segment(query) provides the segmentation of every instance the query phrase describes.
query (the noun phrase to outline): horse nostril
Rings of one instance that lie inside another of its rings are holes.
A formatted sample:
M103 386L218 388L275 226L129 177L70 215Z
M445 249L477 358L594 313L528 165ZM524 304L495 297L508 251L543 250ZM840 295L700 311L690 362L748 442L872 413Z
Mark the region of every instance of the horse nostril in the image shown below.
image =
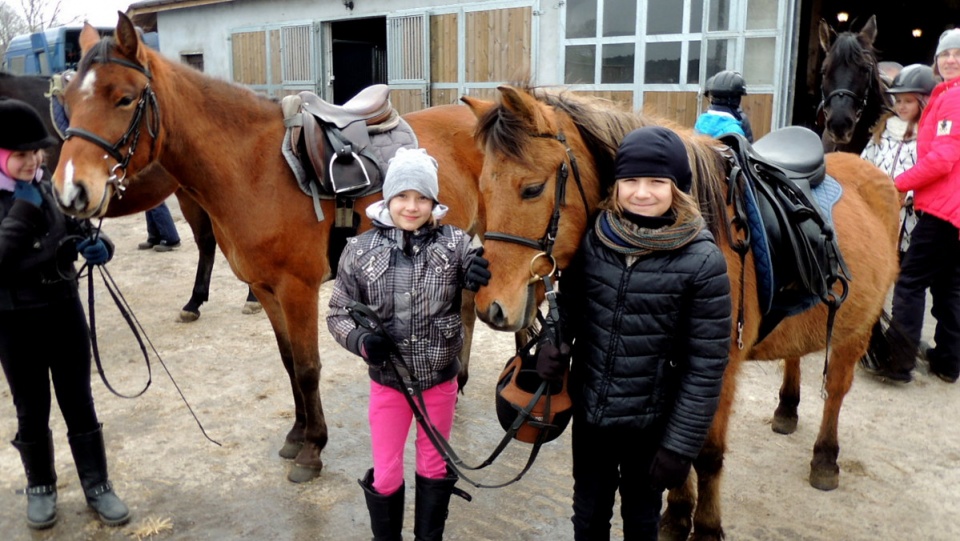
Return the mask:
M493 301L488 310L488 323L497 327L503 327L505 323L505 312L499 302L500 301Z

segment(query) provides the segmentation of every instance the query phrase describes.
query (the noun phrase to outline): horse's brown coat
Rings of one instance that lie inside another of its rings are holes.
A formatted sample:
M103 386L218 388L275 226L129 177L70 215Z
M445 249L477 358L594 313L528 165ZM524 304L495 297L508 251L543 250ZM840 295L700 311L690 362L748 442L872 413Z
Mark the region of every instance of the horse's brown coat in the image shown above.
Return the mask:
M116 63L85 64L63 94L71 112L71 124L114 142L126 130L139 97L148 81L156 94L160 113L160 127L154 139L142 128L137 152L130 160L127 172L130 176L157 162L179 180L182 188L209 214L218 243L235 274L253 288L272 324L282 360L290 379L295 405L295 420L280 454L296 460L289 479L299 482L315 477L322 467L320 454L328 439L319 391L318 292L321 283L332 274L326 252L333 220L317 221L310 198L302 194L280 151L284 130L281 106L240 86L218 80L166 59L142 44L130 20L121 13L109 55L147 68L153 75L150 80L138 70ZM463 106L445 106L406 115L421 144L439 163L441 198L452 208L445 221L474 233L480 222L477 181L483 158L473 139L474 116ZM80 216L102 215L108 209L97 207L100 201L110 202L113 188L106 183L113 160L103 160L103 150L86 140L74 137L65 143L54 179L64 210ZM95 29L87 24L81 35L81 47L85 56L101 41ZM356 201L356 208L361 210L380 196L375 195ZM324 215L334 216L334 201L323 201ZM465 302L465 312L472 313L472 304ZM364 216L360 228L371 226Z

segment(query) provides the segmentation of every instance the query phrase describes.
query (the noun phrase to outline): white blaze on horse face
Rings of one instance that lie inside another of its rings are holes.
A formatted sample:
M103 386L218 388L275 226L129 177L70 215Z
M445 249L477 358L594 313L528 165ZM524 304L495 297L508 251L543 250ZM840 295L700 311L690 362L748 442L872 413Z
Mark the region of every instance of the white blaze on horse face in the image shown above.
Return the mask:
M60 201L61 205L68 208L71 207L80 190L74 182L75 168L72 159L67 161L63 169L63 187L60 193Z
M80 86L80 92L84 99L88 99L93 96L94 88L96 81L96 77L95 70L89 68L83 79Z

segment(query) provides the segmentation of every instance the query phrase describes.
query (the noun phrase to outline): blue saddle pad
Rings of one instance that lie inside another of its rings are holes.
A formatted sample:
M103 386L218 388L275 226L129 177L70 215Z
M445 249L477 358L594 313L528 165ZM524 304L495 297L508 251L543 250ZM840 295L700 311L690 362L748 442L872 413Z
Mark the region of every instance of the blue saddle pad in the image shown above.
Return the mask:
M761 219L757 201L752 189L745 190L745 205L751 237L751 249L753 253L761 314L767 314L774 306L774 293L775 281L773 264L770 252L768 239ZM843 188L833 177L827 175L822 183L811 190L811 194L822 211L826 222L833 227L832 209L842 196ZM818 296L806 295L801 298L777 299L776 308L785 312L787 317L798 314L811 308L821 301Z

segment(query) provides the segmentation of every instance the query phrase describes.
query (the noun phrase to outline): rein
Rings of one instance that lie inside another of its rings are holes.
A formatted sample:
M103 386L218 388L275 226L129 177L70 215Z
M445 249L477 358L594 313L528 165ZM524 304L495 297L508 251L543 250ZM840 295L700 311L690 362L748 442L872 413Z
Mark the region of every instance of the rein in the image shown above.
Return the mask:
M109 41L102 40L91 61L102 64L113 63L141 72L148 80L141 92L131 120L125 132L116 142L112 143L100 136L82 128L69 127L64 132L64 139L68 140L75 136L93 143L108 153L104 158L111 157L118 163L110 169L110 176L106 183L114 188L119 199L126 188L127 167L136 150L141 133L142 125L145 118L148 132L151 137L151 157L154 153L160 122L160 114L158 102L150 83L152 76L151 72L145 67L122 58L110 57ZM144 118L149 107L151 113ZM126 154L122 153L126 145Z

